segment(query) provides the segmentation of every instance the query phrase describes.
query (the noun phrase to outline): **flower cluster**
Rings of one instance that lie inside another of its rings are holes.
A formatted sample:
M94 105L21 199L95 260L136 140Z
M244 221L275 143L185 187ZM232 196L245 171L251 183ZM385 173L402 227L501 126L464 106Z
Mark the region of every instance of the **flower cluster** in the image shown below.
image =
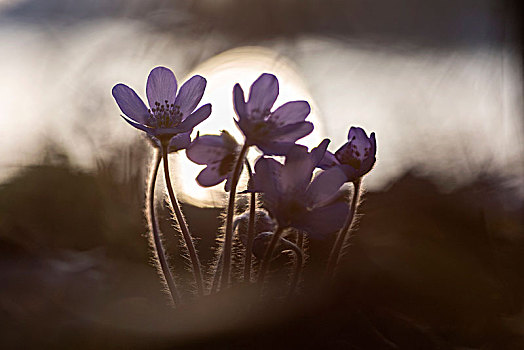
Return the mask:
M205 104L197 108L204 94L206 80L197 74L183 84L177 93L177 79L168 68L158 67L151 70L145 87L149 109L134 90L123 84L113 86L112 93L123 114L123 120L145 132L159 151L152 172L152 184L149 195L151 206L154 206L154 182L161 158L163 159L167 190L190 257L198 291L202 295L206 294L199 260L192 239L177 202L170 180L167 153L185 149L189 160L206 167L197 175L196 181L203 187L215 186L225 181L225 191L230 193L225 224L224 241L215 271L212 292L229 287L232 266L231 249L235 228L245 249L244 280L251 283L251 255L260 260L258 282L261 288L273 254L292 249L296 255L295 272L291 285L291 295L298 282L303 261L303 234L312 239L324 239L334 236L336 241L329 260L328 270L338 263L345 238L350 229L359 199L361 178L372 169L376 160L376 142L374 132L368 137L363 128L350 127L347 142L333 154L327 150L330 141L326 139L313 149L297 144L299 140L313 131L314 125L306 119L310 112L310 104L305 101L290 101L273 110L279 91L279 81L273 74L264 73L252 83L247 102L242 87L237 83L233 88L233 104L237 116L235 122L245 138L239 143L225 129L218 135L197 135L191 141L191 133L196 126L211 115L211 104ZM160 273L167 284L174 303L180 300L166 257L154 215L154 208L150 208L149 217L156 255L160 261ZM234 218L238 182L240 175L246 168L249 172L250 180L247 188L239 192L251 195L249 210ZM251 146L255 146L262 154L255 163L254 172L245 155ZM348 203L343 186L347 182L354 183L353 200ZM295 244L286 233L291 228L295 237L301 237ZM257 195L263 200L258 202Z

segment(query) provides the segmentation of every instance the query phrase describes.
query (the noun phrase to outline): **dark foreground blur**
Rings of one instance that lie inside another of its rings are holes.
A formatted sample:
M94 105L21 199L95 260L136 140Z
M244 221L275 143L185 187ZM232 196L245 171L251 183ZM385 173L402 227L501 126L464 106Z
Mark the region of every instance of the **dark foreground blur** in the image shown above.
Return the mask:
M522 204L506 189L504 180L480 176L474 183L443 195L429 180L410 172L382 192L372 192L365 195L358 233L345 260L339 283L331 289L324 289L319 274L331 242L312 242L303 287L302 295L292 302L276 301L271 305L249 306L249 290L237 290L171 311L168 306L154 269L150 264L142 206L147 150L134 147L134 152L127 150L116 151L113 158L100 163L95 173L85 173L72 167L63 152L49 147L38 165L26 168L0 186L0 348L64 348L87 349L134 348L140 349L255 348L425 349L518 349L524 347L524 315L522 311L524 292L524 241ZM220 211L184 205L184 209L194 234L200 238L199 246L204 262L210 261ZM176 242L165 209L160 215L170 251L176 256ZM176 274L187 280L189 275L182 259L173 259Z

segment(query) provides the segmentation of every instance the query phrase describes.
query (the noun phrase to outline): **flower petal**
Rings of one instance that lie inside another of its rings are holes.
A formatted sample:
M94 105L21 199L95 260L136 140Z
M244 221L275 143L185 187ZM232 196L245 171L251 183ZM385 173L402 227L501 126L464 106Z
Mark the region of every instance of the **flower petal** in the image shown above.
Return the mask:
M118 105L124 114L129 118L133 120L138 123L145 124L149 116L148 109L140 98L134 90L123 84L116 84L112 90L112 94Z
M374 157L369 157L363 161L361 167L358 172L360 177L368 173L373 167L376 161L376 158Z
M226 192L230 192L231 188L231 183L233 172L233 165L227 176L225 184L224 189ZM240 173L242 173L244 165L245 164L241 164L241 168Z
M313 129L313 125L307 121L298 123L286 125L273 131L271 135L261 138L253 143L266 155L285 156L294 145L296 141L310 133Z
M351 127L348 136L348 142L350 145L352 158L353 157L361 161L362 161L367 157L373 152L372 147L373 146L371 140L367 136L365 132L362 128L355 127Z
M169 152L175 152L186 148L190 145L191 141L190 132L185 132L187 133L182 133L177 135L172 138L171 139L169 143Z
M231 173L227 175L226 181L224 187L224 191L226 192L230 192L231 188Z
M271 141L276 142L294 142L303 137L304 137L312 132L314 128L313 124L309 122L298 122L300 123L289 124L275 130L275 131L271 137Z
M327 236L336 232L341 228L344 223L349 212L348 206L345 202L341 201L330 205L314 209L306 215L303 216L301 221L294 223L294 226L307 232L310 238L315 239L325 239Z
M183 84L178 93L175 100L174 104L179 106L184 119L192 113L202 98L207 83L205 78L199 75L195 75Z
M220 183L227 178L228 174L221 175L219 171L219 163L213 163L208 166L200 172L196 179L199 184L204 187L209 187L214 186Z
M252 191L259 192L263 192L265 195L265 202L271 206L273 204L278 200L280 188L280 178L283 165L274 159L261 157L255 164L255 172L252 185Z
M374 155L376 155L376 141L375 134L373 131L370 135L370 141L372 149L373 156Z
M281 182L282 190L286 193L304 193L312 177L313 171L323 156L330 141L328 139L324 139L320 144L309 153L306 146L296 145L290 149L286 156L285 166L281 172Z
M270 158L260 157L255 164L255 172L254 176L258 179L255 179L255 189L262 192L267 189L271 190L276 188L278 184L278 180L283 167L281 163L274 159Z
M334 167L321 172L316 176L308 187L306 193L307 207L318 207L324 205L333 199L337 194L339 189L347 180L345 173L337 167Z
M367 140L368 138L365 132L362 128L358 127L351 127L348 133L348 141L351 141L357 139L365 139Z
M376 161L376 143L375 134L376 133L372 132L369 139L371 147L371 148L369 152L369 156L363 160L360 168L359 171L360 176L362 176L369 172L373 167Z
M255 110L257 110L261 113L265 111L270 111L279 93L279 86L277 78L272 74L264 73L252 84L250 89L249 100L247 103L247 108L249 113L251 113Z
M146 92L150 108L155 108L155 102L162 104L167 100L170 104L175 102L177 87L177 82L174 73L170 69L163 67L156 67L149 74L146 86Z
M284 104L278 108L270 115L269 120L278 126L281 126L303 122L309 114L311 109L309 103L305 101L292 101Z
M191 130L197 125L203 121L208 118L212 111L211 104L207 104L202 106L186 118L178 127L179 132L186 132Z
M122 118L131 125L136 128L145 132L151 136L156 136L155 129L147 126L143 124L138 123L134 120L124 115L121 115Z
M318 146L312 149L311 154L315 167L320 163L324 156L327 150L328 144L329 146L330 140L328 139L324 139Z
M233 98L234 108L239 120L245 116L246 114L246 104L244 96L244 92L240 85L238 83L234 86L233 93Z
M296 145L290 149L286 157L285 163L281 171L280 185L283 193L288 194L299 193L303 193L306 189L311 179L313 170L315 166L306 147L301 145Z
M203 135L196 138L186 150L187 157L192 161L198 164L208 164L214 162L219 162L226 156L230 153L230 150L224 142L221 136L215 135Z
M340 165L339 161L337 159L334 154L328 151L326 151L323 157L317 166L320 168L325 170L335 166Z
M257 146L265 155L274 156L285 156L289 151L295 144L294 142L273 142L269 140L268 142L257 142Z

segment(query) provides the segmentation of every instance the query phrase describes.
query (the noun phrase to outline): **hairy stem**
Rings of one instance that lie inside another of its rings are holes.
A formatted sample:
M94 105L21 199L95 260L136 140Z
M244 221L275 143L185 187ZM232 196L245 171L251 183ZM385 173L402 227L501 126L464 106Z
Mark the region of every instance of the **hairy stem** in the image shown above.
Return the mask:
M248 227L247 240L245 253L244 270L244 282L250 282L251 280L252 251L255 234L256 207L256 193L252 192L250 195L249 220ZM247 159L246 159L245 163L248 170L249 176L251 180L253 176L251 167Z
M210 294L214 294L217 292L218 292L219 287L220 275L218 272L222 270L223 260L223 254L219 254L217 263L216 270L217 273L214 274L210 292Z
M360 194L361 190L361 178L353 182L354 188L351 204L350 210L347 217L343 227L339 232L337 236L336 240L329 257L326 274L327 279L333 278L340 259L341 253L346 241L348 234L351 230L352 225L358 204Z
M282 226L278 226L273 235L269 245L266 250L262 262L261 267L259 271L258 278L257 282L258 282L260 290L262 290L265 276L269 268L272 256L276 246L284 230Z
M166 185L172 206L184 240L186 247L188 251L197 288L198 295L204 296L204 287L202 274L199 259L190 234L176 197L170 180L168 158L168 145L164 143L162 145L162 152L164 167L164 173Z
M297 234L297 240L296 249L292 249L295 253L295 261L293 277L291 282L290 287L288 294L288 298L292 297L300 279L302 272L304 261L303 247L304 243L304 237L303 233L299 232Z
M166 258L155 214L155 202L154 197L156 180L161 158L161 154L157 151L156 151L151 169L148 190L148 221L153 238L153 243L160 266L159 273L167 285L173 304L176 305L180 303L180 298L172 275Z
M224 289L230 285L231 262L233 230L233 218L235 210L235 201L236 189L242 168L242 164L246 155L249 145L245 143L240 151L236 161L231 181L231 185L226 220L225 239L223 249L223 263L220 283L221 289ZM217 268L216 275L219 271Z

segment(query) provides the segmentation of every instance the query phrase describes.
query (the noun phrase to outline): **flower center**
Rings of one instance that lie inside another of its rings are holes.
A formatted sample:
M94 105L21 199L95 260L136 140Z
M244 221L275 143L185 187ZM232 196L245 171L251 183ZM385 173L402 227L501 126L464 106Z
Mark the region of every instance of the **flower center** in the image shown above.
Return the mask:
M155 107L148 110L149 116L147 123L148 126L159 129L160 128L173 128L179 125L182 121L183 114L180 111L180 106L176 105L172 103L170 104L168 100L165 100L163 105L159 102L155 102Z
M252 129L253 133L257 134L260 138L262 135L262 137L268 134L270 130L270 127L268 123L264 121L257 121L257 122L253 124Z
M281 209L281 213L285 219L287 226L294 222L301 219L306 213L307 215L308 209L304 205L304 203L299 201L295 199L291 199L291 200L284 204Z
M277 126L273 120L269 118L271 114L270 110L266 110L262 112L259 111L259 109L255 109L250 113L249 118L251 121L251 132L259 138L263 138L270 134Z

